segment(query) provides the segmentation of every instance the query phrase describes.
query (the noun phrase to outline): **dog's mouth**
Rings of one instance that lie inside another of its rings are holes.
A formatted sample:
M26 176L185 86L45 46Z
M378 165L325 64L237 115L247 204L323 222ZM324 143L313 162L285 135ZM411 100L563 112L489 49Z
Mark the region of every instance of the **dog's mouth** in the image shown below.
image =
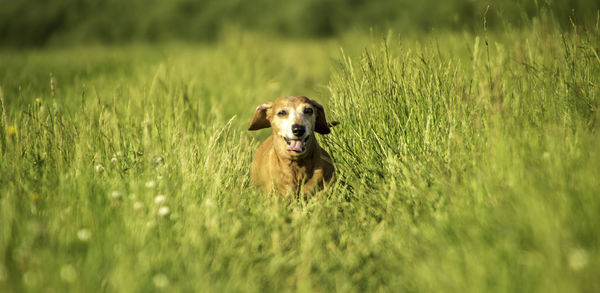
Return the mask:
M306 149L306 144L310 136L311 135L307 135L304 139L290 139L283 136L283 138L287 144L288 146L285 151L292 151L298 153L303 153Z

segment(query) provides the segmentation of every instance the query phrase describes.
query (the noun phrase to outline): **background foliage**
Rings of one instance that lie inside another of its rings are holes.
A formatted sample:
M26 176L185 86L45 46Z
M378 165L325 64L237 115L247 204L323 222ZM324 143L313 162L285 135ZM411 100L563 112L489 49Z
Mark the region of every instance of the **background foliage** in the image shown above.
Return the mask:
M286 1L264 0L250 1L230 0L210 1L176 0L170 1L148 0L57 0L53 1L37 0L2 0L0 7L0 46L40 46L49 44L58 45L94 42L98 43L153 42L169 40L208 41L216 39L231 27L275 33L288 37L321 37L338 35L351 30L370 30L383 31L390 29L401 32L440 30L461 30L476 31L482 28L482 20L485 13L489 28L500 28L508 26L528 26L532 18L546 16L554 17L563 27L569 27L571 18L582 24L595 22L600 3L590 0L526 0L492 1L451 0L447 1L425 0L417 1L403 0L399 1L389 0L372 1L360 0L318 0Z

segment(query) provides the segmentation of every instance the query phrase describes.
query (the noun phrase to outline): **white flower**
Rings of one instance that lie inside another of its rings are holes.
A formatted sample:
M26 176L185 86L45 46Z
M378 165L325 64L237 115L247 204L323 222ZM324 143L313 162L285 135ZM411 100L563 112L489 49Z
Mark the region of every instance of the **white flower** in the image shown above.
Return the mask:
M77 232L77 236L80 241L87 242L91 237L91 233L88 229L82 228Z
M170 209L167 206L163 206L158 209L158 215L162 216L162 217L166 216L170 213Z
M162 157L158 157L155 161L156 164L162 164L164 163L164 159Z
M156 182L152 180L147 182L146 181L145 186L148 188L154 188L156 186Z
M95 166L96 171L99 173L100 173L104 172L105 169L104 169L103 165L99 164Z
M117 163L117 161L118 161L116 157L112 157L111 159L111 163L114 163L112 164Z
M135 211L139 211L143 209L143 203L139 201L136 201L133 206L133 207Z
M122 194L118 191L114 191L111 193L111 197L115 200L120 200L122 198Z
M154 202L159 205L164 203L166 201L166 197L163 195L159 195L155 197Z

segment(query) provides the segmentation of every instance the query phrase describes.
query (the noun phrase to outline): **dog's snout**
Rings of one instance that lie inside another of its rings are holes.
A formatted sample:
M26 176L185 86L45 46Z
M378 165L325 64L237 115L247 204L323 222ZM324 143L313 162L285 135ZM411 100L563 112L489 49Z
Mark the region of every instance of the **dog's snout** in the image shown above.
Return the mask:
M304 125L294 124L292 126L292 131L295 136L300 137L305 133L306 129Z

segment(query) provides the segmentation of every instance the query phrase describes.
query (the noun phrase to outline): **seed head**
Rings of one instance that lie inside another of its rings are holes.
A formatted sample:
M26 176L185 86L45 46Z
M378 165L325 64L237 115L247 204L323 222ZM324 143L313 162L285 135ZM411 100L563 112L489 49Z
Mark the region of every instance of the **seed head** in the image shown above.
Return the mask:
M52 75L51 73L50 77L51 76L50 80L51 90L52 97L56 96L55 95L56 89L56 80Z

